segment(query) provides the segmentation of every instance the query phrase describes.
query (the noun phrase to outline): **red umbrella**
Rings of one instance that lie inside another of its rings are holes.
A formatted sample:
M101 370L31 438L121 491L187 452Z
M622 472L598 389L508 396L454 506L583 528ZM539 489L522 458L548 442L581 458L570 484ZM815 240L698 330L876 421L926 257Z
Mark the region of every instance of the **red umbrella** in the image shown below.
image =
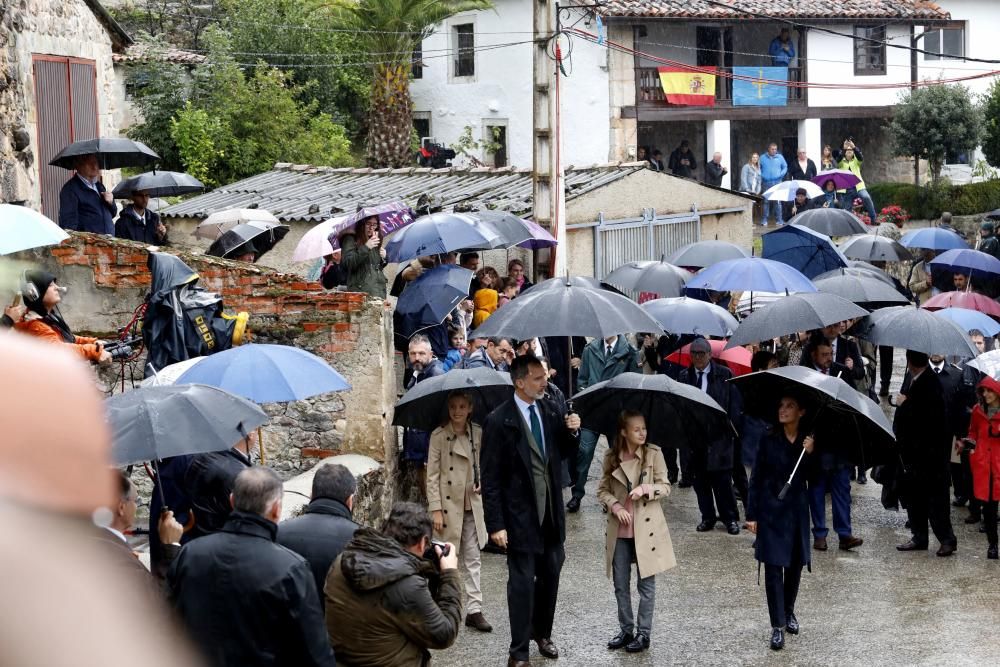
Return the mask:
M932 311L951 307L964 308L981 312L1000 320L1000 304L986 296L975 292L967 291L952 291L941 293L929 299L921 307Z
M724 362L733 372L737 376L751 373L751 361L752 355L750 351L742 347L736 347L725 350L726 340L709 340L712 351L712 358ZM666 357L667 361L684 366L691 366L690 343Z

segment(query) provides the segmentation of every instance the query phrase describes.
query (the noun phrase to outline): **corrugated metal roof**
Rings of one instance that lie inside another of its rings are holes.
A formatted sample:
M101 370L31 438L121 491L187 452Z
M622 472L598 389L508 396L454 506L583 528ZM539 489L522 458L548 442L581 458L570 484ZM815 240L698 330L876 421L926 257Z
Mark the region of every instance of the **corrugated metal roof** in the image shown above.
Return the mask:
M217 211L237 207L254 207L267 210L283 221L323 221L335 215L356 210L359 205L401 200L416 208L422 195L429 197L433 207L445 210L474 210L488 208L526 215L532 209L532 179L530 170L494 169L402 169L398 170L340 169L302 165L277 164L273 170L216 189L160 211L163 217L203 218ZM601 187L644 168L645 163L625 163L566 169L565 176L567 200Z

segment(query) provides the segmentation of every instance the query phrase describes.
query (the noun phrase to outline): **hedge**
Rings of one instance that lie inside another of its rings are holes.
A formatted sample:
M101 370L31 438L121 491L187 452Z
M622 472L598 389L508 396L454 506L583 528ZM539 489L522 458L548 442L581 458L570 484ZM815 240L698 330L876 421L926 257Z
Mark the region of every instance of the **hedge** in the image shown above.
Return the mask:
M954 215L973 215L982 214L1000 208L1000 180L990 180L966 185L953 186L945 182L935 186L920 187L905 183L880 183L869 185L868 189L877 210L895 204L904 207L914 219L936 219L945 211L949 211Z

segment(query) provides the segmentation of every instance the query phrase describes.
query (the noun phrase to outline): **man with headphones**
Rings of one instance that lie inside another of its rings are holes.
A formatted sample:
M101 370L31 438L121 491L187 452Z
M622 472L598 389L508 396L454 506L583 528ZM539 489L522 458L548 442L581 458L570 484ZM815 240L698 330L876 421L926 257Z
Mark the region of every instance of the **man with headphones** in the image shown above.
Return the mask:
M98 363L107 363L111 361L111 355L96 338L84 337L74 335L59 312L58 305L66 288L58 286L54 275L43 270L27 270L22 273L20 289L27 311L23 318L13 325L17 331L54 343L70 345L84 359Z

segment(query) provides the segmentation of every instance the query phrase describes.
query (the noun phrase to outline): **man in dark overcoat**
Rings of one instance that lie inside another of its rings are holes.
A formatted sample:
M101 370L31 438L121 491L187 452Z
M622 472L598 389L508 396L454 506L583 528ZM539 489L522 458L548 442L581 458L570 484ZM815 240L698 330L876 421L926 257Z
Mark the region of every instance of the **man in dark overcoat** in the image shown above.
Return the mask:
M484 425L481 461L485 522L492 542L507 550L508 580L507 593L511 635L508 667L528 666L530 640L535 640L542 655L549 658L558 658L558 650L551 639L561 566L564 560L565 518L561 497L561 473L563 460L574 460L579 439L580 417L573 413L561 419L544 399L548 373L533 355L515 358L509 370L515 389L514 397L501 405L488 416Z

